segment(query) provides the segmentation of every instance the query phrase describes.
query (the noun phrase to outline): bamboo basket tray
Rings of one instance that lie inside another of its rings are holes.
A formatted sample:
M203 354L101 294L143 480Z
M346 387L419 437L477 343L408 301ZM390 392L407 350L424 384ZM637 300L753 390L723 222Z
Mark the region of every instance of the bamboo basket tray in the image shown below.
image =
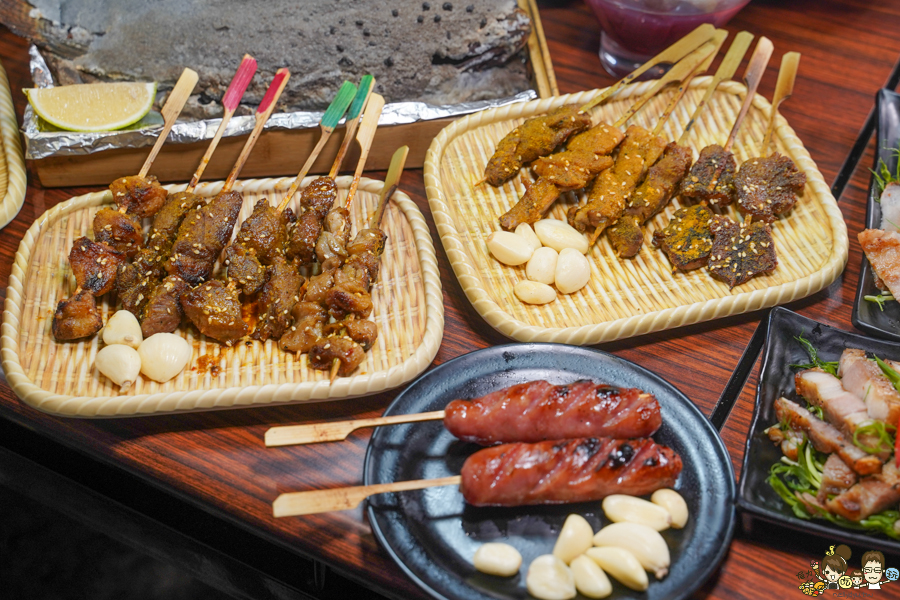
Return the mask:
M500 229L496 219L516 203L532 176L527 168L498 189L486 184L474 187L498 141L527 118L567 103L581 105L599 93L595 90L489 110L464 117L444 129L434 140L427 155L424 173L428 199L442 242L461 285L472 305L491 326L510 338L525 342L539 341L586 345L621 339L777 305L813 294L833 282L844 269L848 255L848 237L842 215L813 160L784 118L779 116L774 137L779 152L791 157L809 180L796 206L772 225L779 263L776 270L733 289L711 277L706 269L674 274L666 255L651 245L652 232L662 228L681 204L678 198L649 222L642 250L635 259L619 259L603 235L588 254L592 272L588 286L571 295L559 294L556 301L540 306L525 305L514 296L513 285L525 278L524 267L508 267L491 258L486 246L487 235ZM728 82L721 84L687 140L697 154L706 145L725 142L747 89L740 83ZM758 155L771 105L757 94L733 147L738 163ZM662 135L669 140L677 139L712 78L697 78L668 121ZM612 122L654 83L645 82L624 88L614 99L593 110L593 121ZM628 122L652 129L671 96L671 92L658 95ZM585 193L565 193L546 216L563 220L570 205L583 202ZM737 210L730 206L725 212L737 219Z
M18 123L5 70L0 64L0 228L4 227L15 218L24 203L27 181L22 148L19 136Z
M308 368L306 357L280 351L275 342L239 341L232 349L204 337L191 327L182 325L177 332L193 345L193 356L187 368L173 380L161 385L142 376L128 392L119 396L118 388L93 368L94 357L102 344L99 336L76 343L57 343L51 335L52 316L58 301L72 294L76 286L66 257L74 239L90 233L93 216L100 206L112 202L109 191L76 197L49 210L32 225L21 243L11 272L2 324L2 365L9 383L21 400L37 409L62 416L113 417L352 397L374 393L404 384L427 368L436 354L443 334L443 306L438 269L428 228L418 207L402 192L395 193L381 224L389 238L382 258L380 276L372 290L374 309L371 317L378 325L379 337L354 375L329 382L329 373ZM291 184L290 178L241 181L234 187L245 195L239 222L248 217L256 200L266 197L276 203ZM352 208L354 234L373 211L384 183L363 178ZM100 300L104 323L115 309L115 294L108 294ZM222 189L222 182L201 184L196 193L212 196ZM351 177L338 177L339 202L343 202ZM185 185L167 186L170 192L183 190Z

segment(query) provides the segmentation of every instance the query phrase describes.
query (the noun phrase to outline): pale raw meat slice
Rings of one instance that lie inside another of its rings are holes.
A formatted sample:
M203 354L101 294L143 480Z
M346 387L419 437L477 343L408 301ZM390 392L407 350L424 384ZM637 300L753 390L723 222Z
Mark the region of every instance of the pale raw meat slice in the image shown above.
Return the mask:
M844 389L840 379L820 369L811 369L796 373L795 384L798 393L811 404L822 408L825 420L832 424L851 440L858 427L872 422L865 401ZM860 445L871 448L878 447L879 437L875 433L859 434L857 438ZM877 455L884 461L891 451L887 450Z
M830 511L853 521L858 521L896 505L900 500L900 473L893 461L888 461L880 474L865 478L845 492L828 501L826 505Z
M859 349L848 349L844 350L840 359L839 374L844 388L865 402L869 417L882 421L889 424L896 425L900 416L900 395L875 362L867 359L865 352Z
M900 233L894 232L888 232L876 229L866 229L858 234L858 239L862 248L874 271L876 278L876 284L882 289L887 288L895 298L900 298Z
M880 205L882 213L881 229L890 232L896 232L900 231L900 184L891 182L885 187L880 198Z
M843 493L857 483L858 478L856 473L835 453L828 456L823 469L822 480L817 498L819 502L825 502L829 496Z
M816 450L827 453L837 453L844 462L860 475L869 475L880 471L882 464L878 457L866 453L857 447L833 426L817 418L804 408L794 402L782 397L775 401L774 406L779 422L786 422L792 429L804 431Z

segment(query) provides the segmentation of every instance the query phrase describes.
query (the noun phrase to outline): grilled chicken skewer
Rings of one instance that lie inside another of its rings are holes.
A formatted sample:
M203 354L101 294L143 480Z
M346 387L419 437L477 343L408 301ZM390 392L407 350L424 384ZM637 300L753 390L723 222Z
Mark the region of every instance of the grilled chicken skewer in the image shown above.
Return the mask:
M632 196L621 218L605 231L618 257L632 258L638 254L643 244L644 236L643 225L668 204L691 165L693 156L692 151L685 144L693 126L721 81L730 79L734 74L753 39L753 35L745 31L738 34L733 42L711 82L704 96L700 101L677 142L668 145L664 151L662 156L650 169L645 179Z
M256 112L256 123L221 191L206 205L196 208L186 215L179 228L166 269L170 276L177 276L187 284L197 286L181 295L180 302L185 314L201 333L229 345L246 334L248 325L241 319L241 308L236 287L232 284L226 285L220 281L210 279L214 264L231 235L243 202L242 194L231 189L274 108L290 76L290 72L283 68L278 70Z
M650 132L638 126L631 126L627 132L614 166L600 175L593 184L584 205L569 210L569 222L581 232L593 227L590 243L594 243L601 233L620 218L630 197L648 169L652 166L664 151L666 142L658 135L677 102L682 98L693 75L712 61L707 58L717 52L724 38L720 33L715 42L708 42L696 51L698 57L696 61L684 64L681 70L682 82L666 109L661 116L654 131ZM683 64L679 63L673 70Z
M508 134L498 143L495 152L486 165L484 180L496 187L501 185L514 176L522 166L551 153L572 135L590 127L590 119L586 112L607 99L655 65L669 63L675 63L713 37L715 29L712 25L703 24L617 83L604 91L583 106L565 105L553 110L549 114L531 118Z
M93 335L102 327L102 320L94 296L113 289L118 265L125 261L132 249L135 253L143 241L139 217L154 214L165 200L166 190L161 188L154 177L146 178L147 173L198 79L197 73L189 69L185 69L169 96L162 110L165 124L154 146L137 176L122 178L110 185L114 200L120 206L119 210L101 209L97 215L110 213L109 218L94 222L95 242L82 237L74 244L69 256L76 278L77 287L74 296L58 303L52 323L52 331L56 341L70 341ZM134 217L124 214L129 208L133 209Z
M602 123L574 135L569 141L565 150L536 160L533 167L540 177L528 187L519 202L499 218L501 228L512 231L522 223L532 224L539 220L563 192L584 188L591 183L598 174L612 166L614 162L610 155L625 137L620 129L631 117L661 90L671 83L683 80L688 73L705 71L728 32L721 30L716 33L712 42L708 42L683 59L652 86L650 90L641 97L612 125Z
M158 295L157 289L164 276L164 265L167 260L179 226L187 213L201 205L204 199L193 193L256 70L257 63L251 56L245 55L222 100L225 111L220 123L186 190L169 195L164 205L155 216L148 235L145 247L140 249L130 263L120 266L116 281L118 297L125 309L133 313L141 320L144 338L159 332L173 332L183 316L177 297L173 302L151 302L151 298ZM173 286L184 287L185 283L176 276L170 276L166 287L171 290Z

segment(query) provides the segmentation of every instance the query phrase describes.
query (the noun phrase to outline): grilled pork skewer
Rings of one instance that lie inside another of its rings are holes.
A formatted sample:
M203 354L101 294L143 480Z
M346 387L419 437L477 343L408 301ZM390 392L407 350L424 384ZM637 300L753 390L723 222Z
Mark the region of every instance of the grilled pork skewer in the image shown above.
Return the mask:
M272 112L290 76L290 72L283 68L278 70L256 112L256 123L220 193L207 204L193 210L186 215L179 228L166 269L171 276L177 276L188 284L198 286L181 296L180 303L188 319L206 336L229 345L247 333L247 326L241 318L241 308L237 290L233 283L227 285L217 281L209 281L215 262L231 235L243 202L242 194L231 190L265 124Z
M571 136L591 126L588 111L616 93L623 87L657 64L675 63L713 37L715 29L712 25L703 24L611 87L607 89L583 106L567 105L554 109L549 114L531 118L505 136L497 145L495 152L486 164L484 180L497 188L515 175L522 166L551 153Z
M553 385L545 381L534 381L514 385L472 400L455 400L449 403L445 410L416 414L353 420L344 422L270 428L265 435L265 443L269 447L343 440L353 431L362 428L443 419L444 428L459 439L484 445L514 442L536 442L551 439L567 439L579 437L602 437L633 438L652 436L662 424L659 403L654 396L633 388L622 389L583 380L563 385Z
M102 327L102 319L93 296L111 290L114 283L117 265L125 260L132 249L136 251L142 241L140 222L123 213L130 207L140 214L151 214L159 209L159 192L147 190L154 187L162 191L163 202L166 193L153 178L144 178L198 79L197 73L185 68L162 110L165 124L138 176L117 180L111 187L113 198L120 207L119 211L102 208L97 214L109 214L105 219L102 215L98 234L97 218L94 224L95 242L82 238L74 244L69 256L76 274L77 287L73 297L59 302L52 322L52 331L57 341L70 341L93 335ZM113 237L114 233L122 238Z
M124 307L141 320L144 337L148 337L154 333L174 331L183 316L177 297L174 303L164 302L157 306L149 306L151 297L156 301L160 294L158 287L165 274L164 268L179 227L185 215L202 204L205 199L193 193L224 132L256 70L257 63L251 56L245 55L222 100L225 111L213 138L192 177L185 191L169 195L164 205L155 216L144 247L139 250L130 263L121 266L117 276L117 294ZM167 280L169 291L174 284L180 289L184 283L179 277L176 281Z
M737 116L724 147L714 144L703 148L697 161L691 169L689 176L684 179L680 188L680 196L723 206L730 204L734 196L734 176L736 169L736 163L731 149L738 132L752 102L773 50L773 45L768 38L760 37L744 75L744 81L747 88L747 94Z
M776 152L766 157L776 120L778 107L782 101L791 95L800 57L800 53L792 52L783 56L774 98L766 133L759 158L745 161L735 176L735 189L738 207L743 214L750 215L755 219L771 223L780 215L790 210L796 202L796 194L800 192L806 183L806 175L799 171L791 159Z
M693 153L685 144L693 125L697 120L721 81L729 79L734 75L754 36L746 31L738 34L712 80L704 96L699 103L677 142L668 145L664 151L662 157L650 169L645 179L632 196L623 216L613 225L606 230L607 236L618 256L624 258L632 258L638 254L643 244L644 236L643 225L668 204L692 164Z
M600 175L594 182L584 205L569 210L569 223L581 232L593 227L590 243L593 244L606 227L615 223L623 213L627 201L650 166L654 164L665 149L666 143L658 134L675 105L683 96L689 82L695 72L707 64L709 55L717 52L724 38L720 33L715 42L708 42L695 51L693 61L679 63L673 70L680 67L681 84L652 132L637 126L629 127L614 166Z
M674 486L682 467L682 461L674 451L649 439L621 440L606 438L577 438L572 440L508 444L480 450L467 458L459 476L307 492L281 494L272 505L275 518L354 508L369 495L447 485L458 485L466 502L475 506L514 506L595 501L613 494L645 495L662 488Z

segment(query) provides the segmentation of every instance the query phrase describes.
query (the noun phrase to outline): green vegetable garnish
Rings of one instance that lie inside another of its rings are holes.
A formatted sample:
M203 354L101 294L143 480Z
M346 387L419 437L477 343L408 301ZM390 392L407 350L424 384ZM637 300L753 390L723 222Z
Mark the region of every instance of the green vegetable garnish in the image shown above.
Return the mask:
M892 173L883 160L879 159L879 163L875 170L870 169L876 181L876 201L880 203L880 198L886 186L890 183L895 183L900 182L900 159L897 162L896 172ZM900 158L900 148L891 148L889 150L895 158Z
M890 294L880 294L878 295L865 295L864 300L877 303L881 311L885 310L884 309L884 302L889 301L893 301L896 299Z
M810 359L810 363L804 364L791 364L790 367L804 369L819 368L833 375L837 376L839 361L823 361L818 358L818 352L809 341L803 338L802 334L794 337L805 349Z

